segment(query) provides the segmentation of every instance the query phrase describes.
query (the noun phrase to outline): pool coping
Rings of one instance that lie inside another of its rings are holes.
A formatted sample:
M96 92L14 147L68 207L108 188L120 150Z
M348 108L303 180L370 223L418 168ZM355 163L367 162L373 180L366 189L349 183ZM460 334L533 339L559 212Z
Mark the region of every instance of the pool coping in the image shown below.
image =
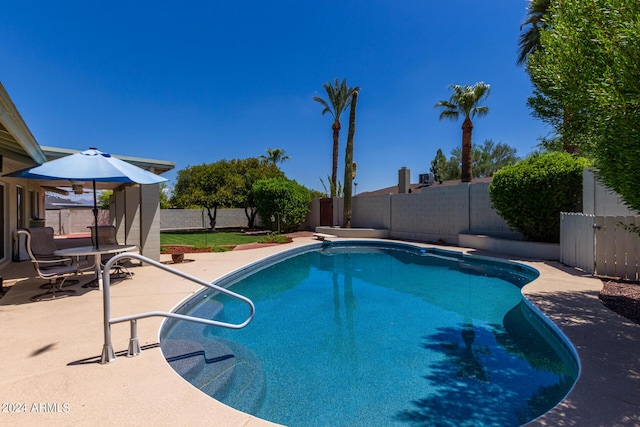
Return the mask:
M161 318L144 319L137 324L143 353L135 358L118 357L115 362L104 366L97 363L102 345L102 301L99 292L78 287L78 296L36 303L26 302L43 281L20 278L12 290L0 300L0 321L3 326L3 348L0 352L0 365L4 368L0 380L0 403L15 404L12 411L0 412L0 424L22 425L117 424L133 425L143 418L147 424L168 425L265 426L274 424L231 409L201 393L173 372L157 347ZM512 260L540 270L540 277L522 289L525 296L557 325L572 342L579 355L582 371L572 391L560 404L526 426L561 425L636 425L640 423L640 362L635 355L640 339L640 327L606 308L599 302L600 280L555 262L512 258L477 250L398 241L416 246L431 247ZM112 286L112 315L117 316L145 310L171 309L197 291L197 285L180 279L169 287L157 285L167 280L160 272L148 266L135 268L135 278ZM253 262L294 247L318 243L311 238L303 236L290 244L237 252L186 255L197 261L174 266L197 277L213 280ZM126 350L128 342L128 325L114 325L113 330L115 352Z

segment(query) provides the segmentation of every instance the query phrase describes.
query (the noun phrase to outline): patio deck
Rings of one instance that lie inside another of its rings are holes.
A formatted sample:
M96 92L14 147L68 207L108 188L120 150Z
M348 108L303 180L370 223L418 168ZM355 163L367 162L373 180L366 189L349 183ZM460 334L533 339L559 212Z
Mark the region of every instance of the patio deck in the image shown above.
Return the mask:
M234 410L212 399L190 385L171 369L157 346L160 318L141 319L138 323L138 332L143 353L135 358L118 357L115 362L105 365L98 364L102 347L102 295L98 290L81 288L82 282L74 287L78 295L52 301L30 302L29 297L41 291L39 287L45 281L26 278L30 272L30 262L16 263L0 272L6 281L16 283L9 293L0 299L0 326L2 330L2 346L0 350L0 425L23 426L48 425L160 425L266 426L274 424ZM635 353L640 343L640 327L607 309L598 299L601 282L555 263L518 260L539 270L542 276L525 288L525 294L563 330L577 348L583 370L575 387L566 399L554 409L528 425L579 426L634 426L640 424L640 361ZM169 310L199 289L197 285L177 277L167 281L167 273L147 266L134 268L135 277L112 285L112 316L118 316L152 310ZM194 261L172 266L202 279L213 280L232 270L285 249L316 242L310 237L302 237L289 244L249 250L185 255ZM119 324L112 327L113 344L116 352L126 351L129 337L129 324ZM170 260L170 255L162 255L162 260Z

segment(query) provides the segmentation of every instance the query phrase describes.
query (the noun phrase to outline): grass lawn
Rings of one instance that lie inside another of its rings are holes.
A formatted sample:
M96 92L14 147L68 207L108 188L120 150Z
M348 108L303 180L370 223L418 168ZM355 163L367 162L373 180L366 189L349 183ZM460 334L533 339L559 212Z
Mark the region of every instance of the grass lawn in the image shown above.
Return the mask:
M219 231L215 232L200 232L178 233L160 233L161 245L186 245L203 247L210 246L235 245L258 242L264 239L265 236L256 236L246 235L240 232L224 232Z
M249 235L239 232L224 232L219 231L215 232L196 232L174 233L161 233L161 245L169 245L192 246L196 249L207 248L217 248L235 246L250 243L285 243L289 241L286 236L273 234L267 235Z

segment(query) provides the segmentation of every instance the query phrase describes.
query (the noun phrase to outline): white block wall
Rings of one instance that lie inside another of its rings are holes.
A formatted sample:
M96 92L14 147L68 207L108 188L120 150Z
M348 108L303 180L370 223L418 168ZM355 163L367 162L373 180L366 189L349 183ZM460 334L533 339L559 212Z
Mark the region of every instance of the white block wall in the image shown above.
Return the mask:
M210 225L208 214L206 209L162 209L160 212L160 230L165 230L208 229ZM248 221L243 208L229 209L218 208L216 218L216 228L247 228ZM255 227L260 226L259 216L256 216Z
M391 229L391 211L390 207L391 199L391 195L376 196L354 197L352 200L352 228L358 228Z
M392 238L428 241L436 241L441 239L448 243L458 243L458 233L468 230L469 220L469 208L468 183L455 186L439 187L433 187L421 193L403 194L393 195L391 203L391 226L390 234Z
M522 238L521 234L511 229L507 223L496 211L492 205L488 189L490 184L488 183L479 183L470 185L469 189L470 191L469 195L471 211L470 214L469 232L472 234L487 234L495 237L514 238Z
M511 230L506 222L493 209L488 191L489 183L468 184L462 183L458 185L444 186L435 185L414 193L373 196L353 197L353 219L352 226L358 228L389 229L391 238L425 241L434 241L440 240L457 245L459 233L484 234L499 237L522 239L522 235Z

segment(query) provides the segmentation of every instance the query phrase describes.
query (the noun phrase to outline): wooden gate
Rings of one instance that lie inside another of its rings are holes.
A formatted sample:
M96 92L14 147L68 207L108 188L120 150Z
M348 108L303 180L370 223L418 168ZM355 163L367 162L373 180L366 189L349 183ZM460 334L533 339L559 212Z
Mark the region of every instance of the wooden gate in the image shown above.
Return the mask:
M560 261L567 265L580 268L587 272L602 276L618 277L635 281L640 279L640 236L631 229L640 227L640 217L628 216L596 216L579 213L561 213L561 231L560 240L561 252Z
M626 216L595 216L596 252L595 256L596 266L596 274L623 278L635 281L639 279L640 267L640 237L634 232L626 228L630 227L635 228L640 224L640 217Z
M333 198L321 198L320 201L320 226L333 226Z
M561 215L560 238L560 262L566 265L579 268L590 274L595 273L595 252L594 247L595 243L594 232L594 227L595 217L584 213L562 212Z

